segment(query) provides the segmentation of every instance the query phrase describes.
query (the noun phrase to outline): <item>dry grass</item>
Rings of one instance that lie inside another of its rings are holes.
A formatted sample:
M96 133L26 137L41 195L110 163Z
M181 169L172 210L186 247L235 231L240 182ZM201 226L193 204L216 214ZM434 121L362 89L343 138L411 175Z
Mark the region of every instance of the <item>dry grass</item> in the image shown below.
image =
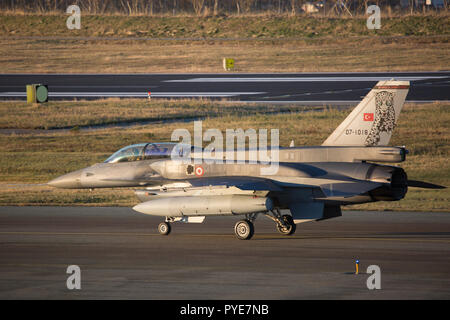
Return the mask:
M50 41L28 40L0 40L0 66L3 73L118 73L168 73L223 72L222 59L227 56L236 59L235 72L285 72L346 71L395 71L446 70L450 64L450 45L447 39L419 38L406 39L361 39L330 41L318 40L304 41L226 41L175 42L169 41L66 41L60 40Z
M7 135L0 135L0 152L63 152L90 153L93 149L97 153L110 153L125 145L149 140L164 141L169 141L173 130L182 127L192 131L193 127L192 122L182 122L159 123L133 126L128 128L109 128L92 131L73 131L59 132L49 131L41 134ZM204 130L211 128L217 128L223 131L228 128L280 128L280 142L282 146L287 146L291 139L295 139L297 145L319 145L348 114L350 110L341 111L331 108L325 111L300 113L293 106L292 113L270 114L266 107L235 105L231 104L227 106L217 104L215 108L226 110L224 114L204 119L203 124ZM403 110L391 142L394 145L407 145L412 154L418 155L446 155L450 152L449 148L450 106L447 102L419 105L406 105ZM190 102L191 107L205 113L214 106L208 103L196 102ZM39 118L42 123L36 122L36 126L43 126L48 120L45 115ZM78 115L72 114L73 119L66 119L75 125L79 124L76 120ZM133 105L133 101L122 100L122 106ZM100 102L78 102L78 105L95 104ZM47 116L53 114L54 110L49 107ZM177 109L177 102L171 102L172 108ZM159 102L154 102L157 107Z
M133 190L129 189L97 189L93 191L79 190L64 190L43 186L0 184L0 205L72 205L107 206L132 206L140 202L135 198Z
M13 101L5 103L0 103L0 129L14 128L19 129L34 129L75 128L85 126L104 125L122 123L130 123L142 121L181 120L198 117L210 117L223 116L229 114L238 115L236 114L247 115L257 113L267 113L306 110L312 108L296 105L284 105L280 106L260 105L251 103L245 104L234 103L230 101L212 101L207 99L199 100L180 100L158 99L154 100L138 99L125 99L111 98L102 100L88 101L54 101L43 104L29 104L19 101Z
M271 16L218 17L163 17L89 16L83 17L82 30L67 30L64 15L0 15L0 66L3 73L32 72L36 73L67 72L98 72L107 73L133 72L141 73L164 72L223 72L222 62L223 56L236 58L236 72L297 72L320 71L395 71L440 70L447 69L450 62L449 50L450 26L448 15L426 16L416 16L383 19L383 27L378 31L367 30L364 18L353 19ZM129 38L141 39L148 38L153 40L110 40L116 38L120 39ZM225 41L219 39L236 39Z

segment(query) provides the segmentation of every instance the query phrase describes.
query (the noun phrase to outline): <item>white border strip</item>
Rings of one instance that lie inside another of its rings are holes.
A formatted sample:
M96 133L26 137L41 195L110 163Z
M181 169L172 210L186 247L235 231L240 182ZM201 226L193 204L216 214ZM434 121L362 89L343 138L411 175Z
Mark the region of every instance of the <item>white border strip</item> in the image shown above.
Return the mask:
M166 80L162 82L234 82L346 82L353 81L357 82L362 81L375 81L392 80L393 77L397 80L415 81L419 80L434 79L439 79L448 78L445 76L424 76L422 77L418 76L414 77L410 76L378 76L380 77L231 77L217 78L209 77L185 79Z

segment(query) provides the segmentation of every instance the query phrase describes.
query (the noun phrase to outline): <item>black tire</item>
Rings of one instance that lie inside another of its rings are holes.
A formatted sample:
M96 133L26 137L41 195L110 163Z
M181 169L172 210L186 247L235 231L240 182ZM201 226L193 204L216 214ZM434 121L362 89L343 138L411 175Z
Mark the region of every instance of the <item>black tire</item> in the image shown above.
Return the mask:
M253 223L248 220L239 220L235 225L234 229L236 237L241 240L247 240L251 239L254 233L254 227Z
M288 215L283 215L282 217L283 221L290 227L287 227L287 228L278 224L276 225L278 232L284 235L291 235L295 233L296 229L296 225L293 220L292 216Z
M168 235L171 231L171 227L169 223L163 222L158 225L158 232L162 235Z

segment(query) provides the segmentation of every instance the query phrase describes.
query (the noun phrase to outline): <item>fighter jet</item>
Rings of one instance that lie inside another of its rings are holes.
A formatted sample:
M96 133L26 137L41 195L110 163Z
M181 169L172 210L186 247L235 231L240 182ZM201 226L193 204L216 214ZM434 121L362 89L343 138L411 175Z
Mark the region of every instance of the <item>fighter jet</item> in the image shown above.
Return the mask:
M132 209L145 214L162 217L164 221L157 226L160 235L169 235L173 222L202 223L206 217L240 215L245 217L236 223L234 229L237 239L248 240L254 235L254 220L261 214L273 220L279 233L289 236L295 232L297 224L309 221L319 221L341 216L341 206L379 201L396 201L405 197L408 187L439 188L443 187L419 181L408 181L406 172L400 167L391 164L404 161L408 152L404 146L387 146L409 90L409 81L379 81L375 86L320 146L308 146L279 148L279 159L277 172L273 175L262 175L261 170L267 163L212 162L202 163L195 162L201 155L192 150L189 162L173 158L174 152L179 144L166 142L156 143L142 143L124 147L103 162L62 176L50 181L48 185L60 188L96 188L141 187L134 191L141 202ZM234 150L236 154L243 152L248 161L249 150Z

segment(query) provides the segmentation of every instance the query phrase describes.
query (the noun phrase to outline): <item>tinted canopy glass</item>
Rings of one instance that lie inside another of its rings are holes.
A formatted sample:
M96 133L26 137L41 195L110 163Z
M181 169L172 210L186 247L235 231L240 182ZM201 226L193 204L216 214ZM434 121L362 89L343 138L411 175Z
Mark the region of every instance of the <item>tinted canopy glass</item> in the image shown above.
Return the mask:
M175 143L143 143L139 144L136 144L125 147L116 152L108 158L105 162L107 163L111 163L126 162L144 160L170 158L172 150L177 144Z

